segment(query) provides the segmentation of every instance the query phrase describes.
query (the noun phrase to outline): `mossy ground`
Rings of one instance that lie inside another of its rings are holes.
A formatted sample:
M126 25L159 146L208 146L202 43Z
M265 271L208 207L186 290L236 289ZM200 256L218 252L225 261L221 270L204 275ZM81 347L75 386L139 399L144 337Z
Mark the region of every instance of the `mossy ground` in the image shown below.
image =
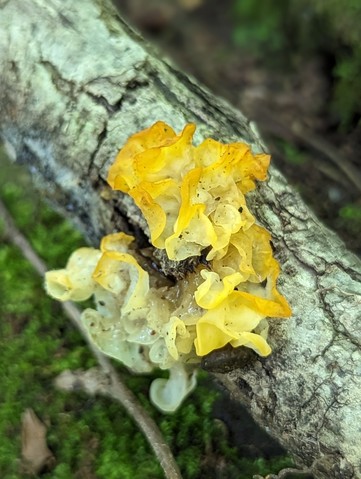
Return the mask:
M82 338L63 314L59 305L45 295L43 281L15 247L5 240L0 220L0 363L0 478L5 479L18 479L27 476L20 468L21 446L21 414L27 408L33 408L35 412L48 426L48 444L56 458L55 469L41 474L44 479L94 478L119 479L162 479L163 474L146 441L120 405L110 399L89 397L81 393L65 394L55 389L53 380L64 369L88 368L96 365ZM252 475L276 472L291 462L282 456L267 460L262 458L250 459L242 457L236 446L231 444L219 424L212 415L213 406L219 395L205 375L201 378L199 386L175 415L161 415L148 403L147 393L151 378L147 376L133 376L126 374L126 381L157 423L174 453L185 479L213 478L250 479ZM0 154L0 195L15 219L18 226L27 236L34 248L50 267L62 267L71 251L85 243L79 233L41 202L32 189L23 171L8 165Z

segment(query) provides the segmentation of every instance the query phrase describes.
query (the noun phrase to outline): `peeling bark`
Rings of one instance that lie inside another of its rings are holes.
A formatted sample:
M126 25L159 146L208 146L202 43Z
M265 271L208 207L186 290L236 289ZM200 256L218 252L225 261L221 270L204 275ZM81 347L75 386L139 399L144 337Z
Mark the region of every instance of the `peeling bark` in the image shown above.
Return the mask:
M187 121L197 123L196 141L210 136L221 141L246 141L257 153L265 148L250 122L240 113L163 60L133 31L120 19L112 6L103 0L27 0L0 0L0 61L1 71L0 96L0 133L16 160L29 168L40 190L64 214L76 221L94 245L105 234L120 230L135 233L140 248L146 244L146 224L130 198L110 190L106 182L108 167L128 136L162 119L179 131ZM236 358L235 363L217 375L237 399L246 405L256 420L284 445L300 465L311 468L317 479L361 479L361 336L359 324L361 317L361 261L347 250L337 236L321 225L275 168L271 168L268 184L261 184L251 198L251 207L259 222L271 231L276 255L282 266L279 288L289 301L294 313L290 321L271 320L270 340L274 353L267 359L254 358L245 364ZM182 269L159 256L155 259L166 274L182 274Z

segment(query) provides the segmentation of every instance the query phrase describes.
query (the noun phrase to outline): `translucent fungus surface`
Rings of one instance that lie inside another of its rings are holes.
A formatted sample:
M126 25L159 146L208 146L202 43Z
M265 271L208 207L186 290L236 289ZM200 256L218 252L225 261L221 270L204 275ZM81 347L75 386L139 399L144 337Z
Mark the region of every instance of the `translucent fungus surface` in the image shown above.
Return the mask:
M276 284L279 273L279 266L272 253L269 233L257 224L246 203L245 194L255 188L255 180L265 180L270 157L265 154L253 154L245 143L223 144L211 139L206 140L198 146L193 146L192 142L195 126L189 123L178 136L166 123L158 122L153 126L130 137L109 170L108 181L111 187L131 196L142 212L148 224L151 244L156 248L165 250L169 259L179 261L206 253L207 267L202 264L174 285L156 287L134 253L132 237L123 233L112 234L103 238L100 249L82 248L73 253L65 269L47 272L46 285L49 294L60 300L84 300L93 295L96 308L83 311L82 319L93 341L104 353L118 359L135 372L147 372L156 367L170 370L169 379L157 379L153 382L150 392L152 402L163 411L173 412L195 385L194 369L204 355L227 344L252 348L258 355L267 356L272 351L267 341L267 317L286 317L292 314L286 300L277 290Z

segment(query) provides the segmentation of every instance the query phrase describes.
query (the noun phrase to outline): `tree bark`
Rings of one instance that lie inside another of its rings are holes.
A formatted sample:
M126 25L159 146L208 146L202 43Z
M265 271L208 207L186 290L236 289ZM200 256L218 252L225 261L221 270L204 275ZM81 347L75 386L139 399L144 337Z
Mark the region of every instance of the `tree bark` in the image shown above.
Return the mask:
M120 19L112 5L103 0L0 0L0 60L1 72L0 95L0 133L14 159L29 168L40 190L60 210L79 224L95 246L104 234L120 230L135 234L141 246L146 228L144 220L129 197L111 191L106 182L108 168L127 137L159 120L165 121L178 131L189 121L197 124L196 141L209 136L224 142L245 140L256 153L265 148L252 125L243 115L180 72L170 63L161 59L143 40ZM237 399L246 405L256 420L285 446L300 466L311 467L316 479L353 478L361 478L361 336L359 324L361 317L361 261L347 250L337 236L320 224L280 173L272 166L267 184L259 185L251 200L251 207L259 221L272 233L276 256L282 267L279 288L293 308L293 317L287 321L272 320L269 340L275 352L267 359L256 358L242 367L237 361L231 370L217 375ZM156 257L165 274L175 273L174 266L161 257Z

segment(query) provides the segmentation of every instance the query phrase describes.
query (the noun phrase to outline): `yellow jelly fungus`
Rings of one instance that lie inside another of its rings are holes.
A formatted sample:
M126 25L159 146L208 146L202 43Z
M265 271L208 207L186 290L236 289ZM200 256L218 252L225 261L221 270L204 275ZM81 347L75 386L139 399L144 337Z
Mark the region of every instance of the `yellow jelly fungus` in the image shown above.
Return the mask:
M202 356L229 343L234 346L246 345L252 348L262 356L267 356L271 350L265 339L255 333L251 338L248 334L256 328L265 316L262 312L253 307L244 303L243 296L234 290L225 300L216 307L208 310L198 321L196 325L197 333L195 344L197 355ZM247 341L244 340L244 333L247 333Z
M244 194L255 187L255 180L265 180L270 157L265 154L252 154L248 145L241 143L225 145L210 139L195 147L191 142L196 127L191 124L187 125L179 136L164 122L157 122L154 126L131 137L118 155L109 171L108 182L112 188L129 194L141 210L149 225L151 243L156 247L165 249L169 258L173 260L182 260L192 255L199 255L205 247L212 246L209 259L213 258L228 242L230 236L240 228L248 229L255 221L246 206Z
M179 353L176 342L178 338L182 339L189 338L190 335L183 321L176 317L171 317L168 323L164 327L164 331L163 333L165 338L165 342L170 355L177 361L179 357Z
M251 348L261 356L268 356L272 350L267 342L268 317L288 317L291 313L289 305L276 288L280 268L272 253L269 232L255 223L255 219L247 206L245 195L255 187L255 180L266 180L269 156L265 154L253 154L245 143L223 144L208 138L198 146L193 146L192 142L195 126L189 123L178 136L166 123L158 122L153 126L130 137L110 168L108 180L111 187L131 196L142 212L148 224L150 240L154 247L165 250L169 259L179 261L195 256L205 255L208 265L199 264L192 272L172 286L158 286L138 262L132 246L134 238L124 233L116 233L103 238L99 250L83 247L72 254L65 269L48 272L46 276L46 287L49 294L62 301L70 299L78 301L94 296L96 309L86 309L82 315L83 322L95 344L106 354L120 360L133 371L146 372L157 366L170 371L169 380L158 379L153 382L150 393L152 401L163 411L174 411L195 385L194 368L202 356L227 344Z
M97 249L84 247L77 250L71 255L65 269L50 271L46 273L45 277L47 292L55 298L61 301L66 301L70 300L77 301L82 301L88 299L93 293L95 284L92 279L91 274L97 263L101 254Z

